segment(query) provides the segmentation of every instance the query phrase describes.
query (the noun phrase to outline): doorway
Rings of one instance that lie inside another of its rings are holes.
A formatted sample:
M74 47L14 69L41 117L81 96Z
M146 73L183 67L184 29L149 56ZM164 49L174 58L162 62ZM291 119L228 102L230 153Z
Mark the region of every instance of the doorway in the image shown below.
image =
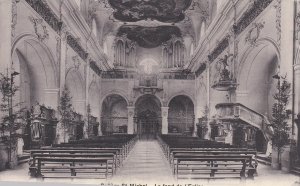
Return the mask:
M156 113L152 111L148 110L145 111L140 113L138 117L137 132L139 136L140 139L150 140L152 139L156 139L156 136L159 132L159 119Z
M157 134L161 134L161 105L159 99L153 95L143 95L138 99L136 103L136 107L135 130L139 137L139 139L146 140L151 140L156 139Z

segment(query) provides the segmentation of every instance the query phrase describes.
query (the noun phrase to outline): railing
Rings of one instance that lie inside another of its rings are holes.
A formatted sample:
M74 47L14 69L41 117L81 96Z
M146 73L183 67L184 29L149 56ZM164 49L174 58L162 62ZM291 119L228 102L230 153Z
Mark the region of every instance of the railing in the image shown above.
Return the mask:
M266 137L270 139L270 136L272 136L272 128L270 127L270 123L267 118L267 117L243 105L239 103L221 103L216 105L217 112L218 118L216 119L223 121L241 121L245 123L249 124L263 131Z
M165 73L161 73L160 76L163 79L170 79L185 80L194 80L195 78L195 74L190 73L188 74L189 73L175 72L163 72Z

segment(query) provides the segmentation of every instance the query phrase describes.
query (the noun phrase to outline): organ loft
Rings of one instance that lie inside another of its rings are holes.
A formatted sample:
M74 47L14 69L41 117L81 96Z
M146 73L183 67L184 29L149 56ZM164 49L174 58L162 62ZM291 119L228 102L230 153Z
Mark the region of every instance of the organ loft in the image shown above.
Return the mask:
M185 180L189 183L207 181L214 181L221 184L225 180L252 181L258 184L271 183L285 185L299 184L300 166L300 110L300 78L299 55L300 1L296 0L86 0L0 0L0 97L0 181L55 180L62 179L66 182L86 180L90 183L100 183L96 180L117 182L127 180L129 184L172 184Z

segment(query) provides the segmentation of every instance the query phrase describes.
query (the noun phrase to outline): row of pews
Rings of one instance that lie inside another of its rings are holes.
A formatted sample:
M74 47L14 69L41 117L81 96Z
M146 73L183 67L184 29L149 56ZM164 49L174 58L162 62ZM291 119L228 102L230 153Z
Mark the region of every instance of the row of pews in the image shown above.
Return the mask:
M244 180L245 179L254 179L254 174L256 174L257 163L256 158L256 151L254 150L243 148L237 148L229 144L222 143L213 141L200 139L195 137L178 136L166 135L162 135L158 137L159 143L172 169L173 174L176 179L214 179L237 178Z
M84 178L93 179L107 179L116 174L117 169L121 166L123 161L133 147L137 139L136 135L129 135L126 134L122 135L99 136L89 139L74 141L67 143L57 144L30 151L31 154L29 172L32 177L45 178L67 178L86 179Z

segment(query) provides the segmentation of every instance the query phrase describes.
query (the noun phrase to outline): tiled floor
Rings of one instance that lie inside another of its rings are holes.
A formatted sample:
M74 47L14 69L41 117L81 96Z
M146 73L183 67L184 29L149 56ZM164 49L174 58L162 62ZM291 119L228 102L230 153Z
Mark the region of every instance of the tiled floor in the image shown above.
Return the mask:
M176 182L173 178L170 168L157 141L138 141L121 167L113 179L106 181L109 183L116 183L120 185L122 183L133 184L143 184L148 183L148 186L156 186L153 184L160 184L160 186L165 186L175 184L174 186L177 186L178 182L182 186L194 186L217 185L244 185L267 186L296 186L295 182L298 181L300 186L300 177L282 172L277 170L273 170L271 167L259 164L258 169L258 176L256 176L254 181L248 180L244 182L237 180L204 181L200 180L187 180ZM30 178L28 174L28 164L24 164L13 170L9 170L0 172L0 181L11 181L34 182L40 182L41 180ZM50 179L43 182L50 182L90 184L96 184L98 185L104 181L94 180L66 180ZM186 185L188 184L195 184L193 185Z

